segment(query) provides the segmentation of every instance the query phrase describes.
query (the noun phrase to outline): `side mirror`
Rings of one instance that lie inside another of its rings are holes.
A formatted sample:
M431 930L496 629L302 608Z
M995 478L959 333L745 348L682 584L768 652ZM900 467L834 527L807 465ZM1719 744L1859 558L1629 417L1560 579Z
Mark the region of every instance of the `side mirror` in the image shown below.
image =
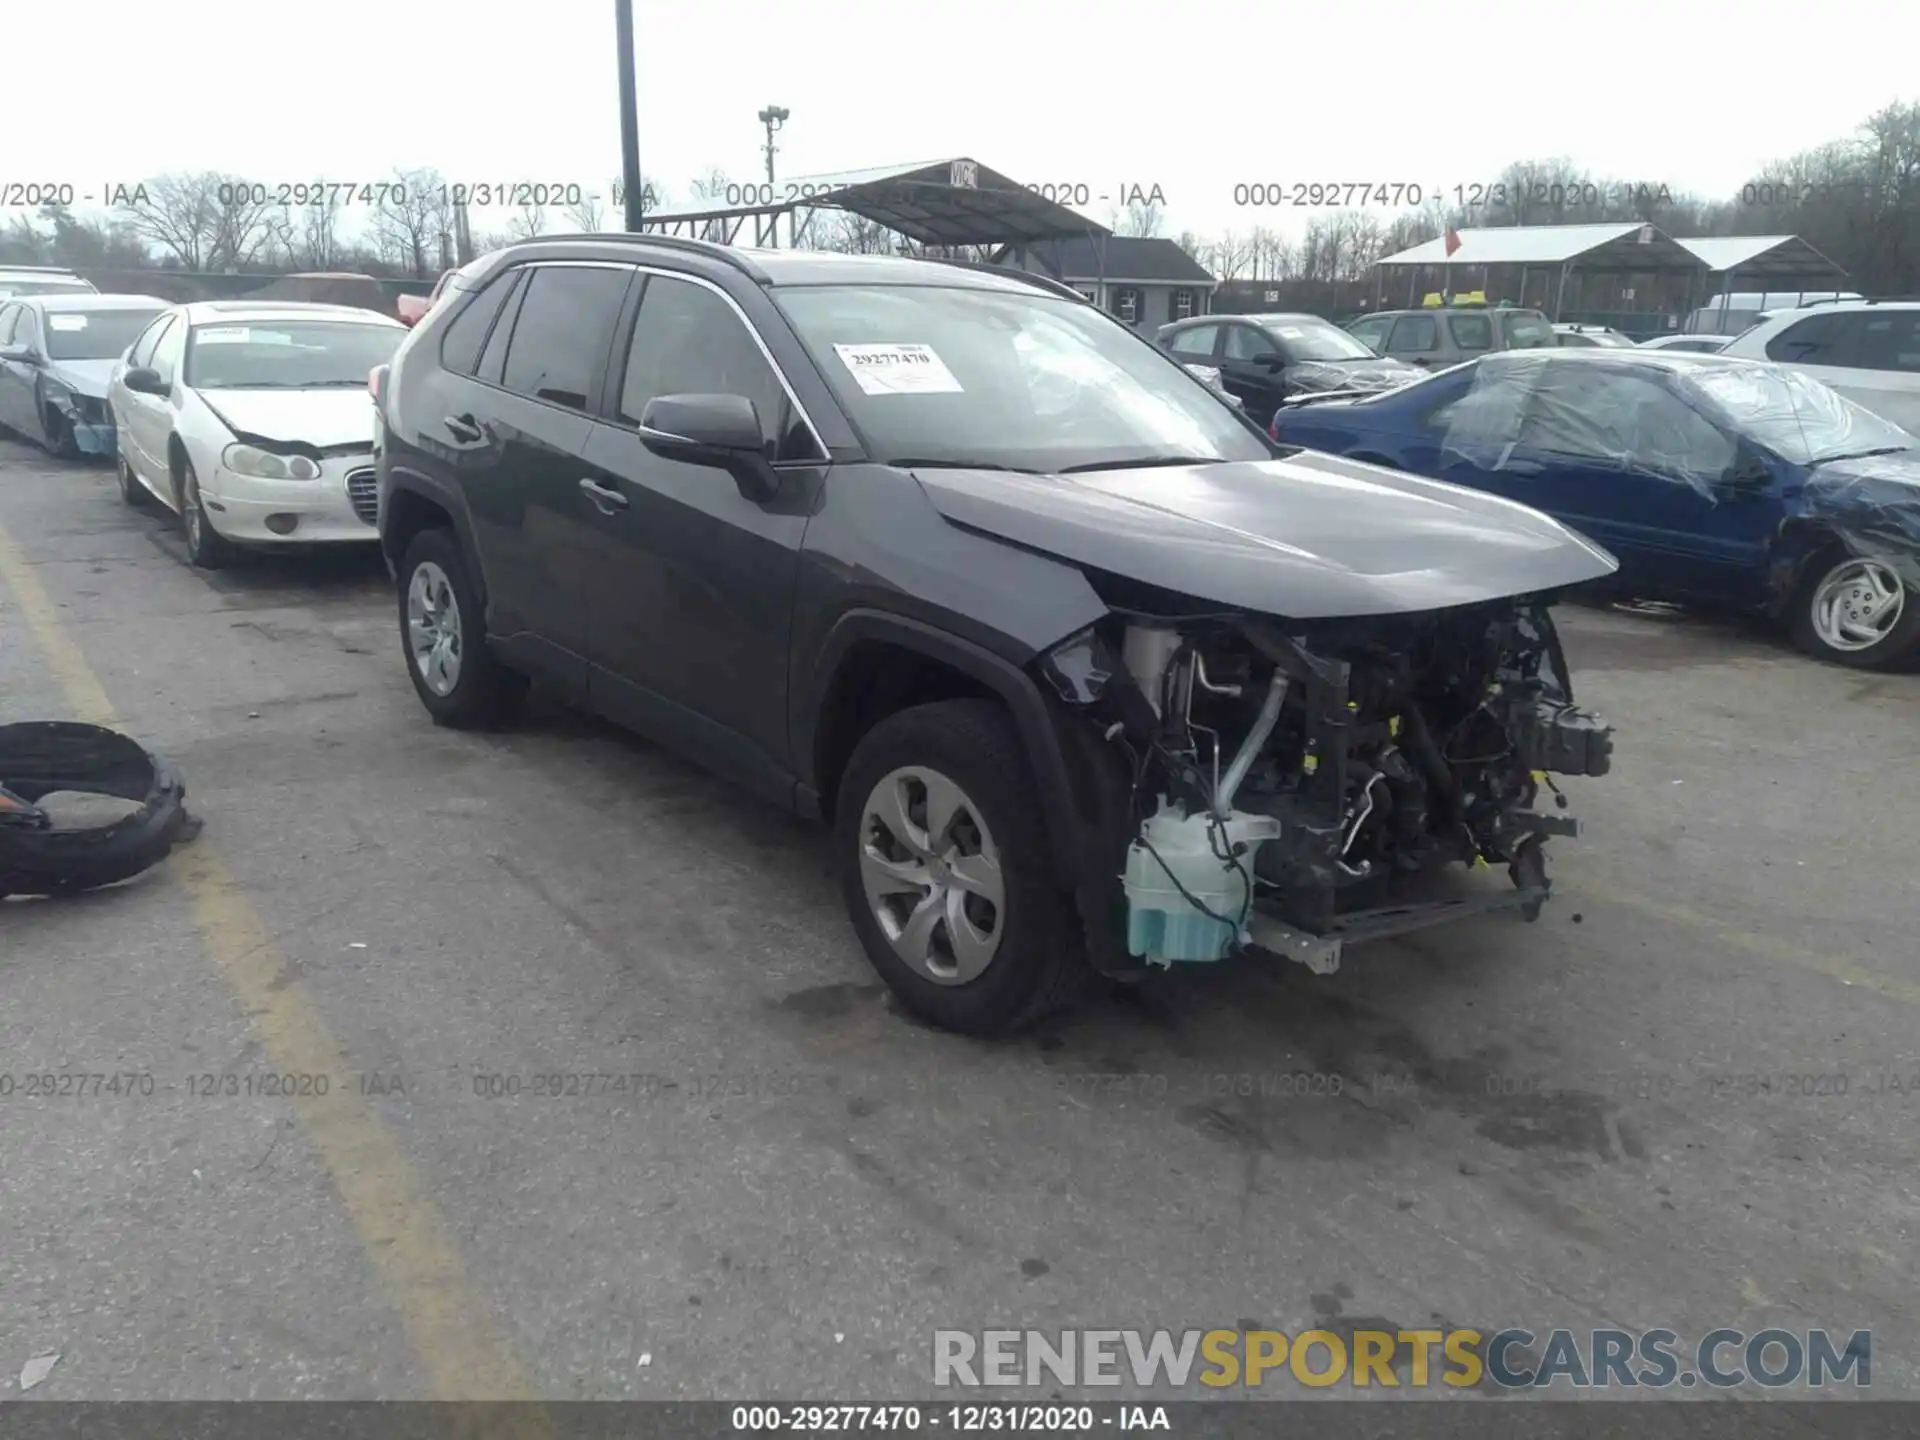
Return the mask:
M1771 484L1773 477L1771 469L1758 453L1743 446L1734 461L1726 470L1721 481L1721 487L1730 492L1746 494L1763 490Z
M146 367L136 367L126 371L122 378L122 382L128 390L138 393L159 396L166 396L170 389L156 370Z
M39 358L25 345L8 345L0 348L0 360L9 361L29 365L36 365Z
M1278 371L1287 367L1289 363L1288 359L1277 352L1267 352L1255 357L1253 363L1263 369L1271 371Z
M759 503L773 497L779 481L768 459L761 424L752 400L739 395L684 394L657 397L647 403L641 418L640 439L652 453L686 463L728 470L745 498Z

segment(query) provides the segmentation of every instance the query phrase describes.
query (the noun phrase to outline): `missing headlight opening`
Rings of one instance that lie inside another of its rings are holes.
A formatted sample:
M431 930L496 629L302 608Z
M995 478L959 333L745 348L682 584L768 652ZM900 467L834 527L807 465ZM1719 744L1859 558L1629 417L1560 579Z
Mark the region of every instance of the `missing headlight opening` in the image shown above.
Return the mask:
M1536 919L1550 892L1543 847L1550 836L1578 833L1551 775L1602 776L1611 768L1612 728L1576 705L1546 597L1534 596L1417 614L1292 624L1234 614L1168 619L1121 613L1055 647L1041 667L1055 694L1126 758L1125 947L1136 966L1210 962L1248 948L1297 960L1322 974L1337 969L1345 945L1500 909ZM1435 887L1437 871L1505 866L1511 887ZM1551 794L1553 810L1534 808Z

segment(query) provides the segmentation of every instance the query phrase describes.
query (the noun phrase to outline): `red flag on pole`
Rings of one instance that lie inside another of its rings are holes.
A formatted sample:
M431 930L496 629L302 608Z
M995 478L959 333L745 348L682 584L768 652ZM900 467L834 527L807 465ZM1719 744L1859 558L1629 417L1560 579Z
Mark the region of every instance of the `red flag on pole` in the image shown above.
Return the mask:
M1461 246L1461 240L1457 230L1450 228L1445 232L1444 243L1444 249L1446 256L1450 258Z

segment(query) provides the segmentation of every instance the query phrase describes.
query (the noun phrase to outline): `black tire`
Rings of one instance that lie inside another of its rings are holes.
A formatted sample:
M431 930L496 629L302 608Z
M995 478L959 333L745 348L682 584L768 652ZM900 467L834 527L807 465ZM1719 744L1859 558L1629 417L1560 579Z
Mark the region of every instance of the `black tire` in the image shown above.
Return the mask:
M196 568L214 571L223 568L233 559L234 547L214 529L198 487L197 475L190 460L183 458L177 482L182 526L186 539L189 559Z
M1074 1000L1093 984L1072 900L1057 874L1047 833L1035 801L1037 788L1016 729L1000 704L982 700L955 700L914 707L883 719L860 740L842 776L835 809L834 847L845 903L863 948L879 976L909 1010L939 1028L985 1039L1014 1034ZM1000 858L1004 903L998 948L982 973L963 984L939 984L902 959L889 943L864 889L861 864L865 807L876 786L894 770L913 765L937 772L959 786L993 838Z
M150 496L143 483L136 477L124 455L116 453L117 477L119 492L124 504L137 509L148 509Z
M1824 551L1809 562L1801 584L1795 595L1789 614L1790 631L1796 645L1814 658L1852 668L1874 670L1897 665L1920 651L1920 591L1910 584L1906 585L1903 613L1882 639L1860 650L1846 650L1832 645L1821 636L1816 622L1814 601L1824 581L1840 567L1861 558L1837 547Z
M446 528L429 528L418 533L409 544L397 572L396 587L399 627L404 662L418 697L436 724L457 729L491 728L510 722L517 714L528 689L527 678L499 663L486 642L484 613L456 536ZM448 579L459 621L461 649L457 679L447 694L438 694L427 682L413 653L409 637L409 594L416 572L425 564L436 565Z

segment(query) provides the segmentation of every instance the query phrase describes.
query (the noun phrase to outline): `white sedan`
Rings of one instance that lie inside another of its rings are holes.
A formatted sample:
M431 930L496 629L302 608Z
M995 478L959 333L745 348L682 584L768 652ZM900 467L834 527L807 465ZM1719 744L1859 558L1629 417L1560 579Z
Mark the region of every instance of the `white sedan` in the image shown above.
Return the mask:
M129 504L141 504L149 494L181 516L193 564L217 569L236 546L377 541L377 492L373 456L375 416L368 383L371 371L388 362L408 331L401 323L370 311L322 304L230 301L189 303L168 309L147 328L115 367L107 398L116 424L120 489Z

